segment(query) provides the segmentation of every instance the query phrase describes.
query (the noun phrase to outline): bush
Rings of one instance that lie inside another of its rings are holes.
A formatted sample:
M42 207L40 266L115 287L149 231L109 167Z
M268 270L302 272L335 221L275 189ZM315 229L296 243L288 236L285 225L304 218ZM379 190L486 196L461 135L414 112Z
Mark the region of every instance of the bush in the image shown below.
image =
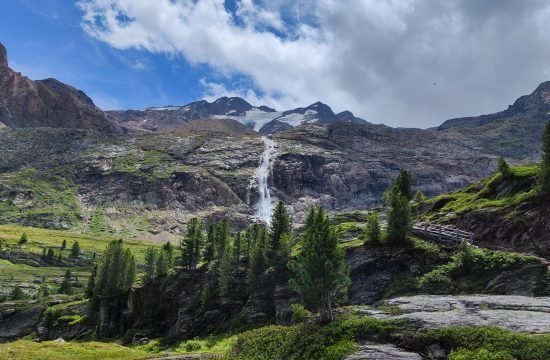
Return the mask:
M306 309L304 307L302 304L293 304L291 305L292 309L292 321L295 323L303 322L305 320L309 317L312 316L312 313Z
M461 350L451 352L449 356L449 360L514 360L514 357L509 353L505 351L491 352L486 349L469 350L463 349L459 349Z
M199 342L191 340L189 341L187 341L184 346L185 351L190 352L196 352L201 350L202 349L202 345Z

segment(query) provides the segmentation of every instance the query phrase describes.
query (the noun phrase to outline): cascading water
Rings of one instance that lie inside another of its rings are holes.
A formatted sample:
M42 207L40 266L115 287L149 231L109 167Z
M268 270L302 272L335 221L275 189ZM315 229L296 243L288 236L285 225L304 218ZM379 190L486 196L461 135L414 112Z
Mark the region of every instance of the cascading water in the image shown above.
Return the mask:
M270 223L273 209L272 198L270 192L268 180L270 175L272 174L273 162L274 156L276 152L275 143L276 142L264 136L261 139L265 146L265 148L261 156L260 164L256 171L256 175L258 190L258 200L256 214L258 218L268 224Z

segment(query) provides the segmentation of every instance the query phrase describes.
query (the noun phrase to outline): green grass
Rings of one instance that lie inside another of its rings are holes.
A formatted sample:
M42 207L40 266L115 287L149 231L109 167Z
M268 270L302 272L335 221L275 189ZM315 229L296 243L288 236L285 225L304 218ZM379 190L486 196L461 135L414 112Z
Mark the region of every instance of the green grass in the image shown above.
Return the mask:
M29 237L28 243L21 246L21 250L27 252L32 252L36 254L42 254L42 249L52 247L57 251L61 246L63 240L67 240L67 248L64 252L64 256L70 255L70 249L74 241L78 241L84 257L90 257L94 252L99 256L104 250L109 242L118 238L109 236L99 236L74 232L27 227L16 225L0 225L0 240L4 240L9 246L15 246L19 240L22 233L27 233ZM151 242L128 240L124 239L126 244L130 249L138 262L144 262L144 250L149 246L160 246L160 244Z
M42 174L34 169L28 169L17 172L0 174L0 199L0 223L19 223L34 226L46 226L56 228L71 227L80 221L80 210L76 198L74 186L70 181L58 176ZM14 193L19 194L18 198L13 197Z
M91 342L58 342L52 341L36 342L25 340L19 340L11 343L0 344L0 360L26 360L30 359L53 360L78 360L123 359L127 360L151 358L151 355L143 350L125 347L113 343Z
M481 181L453 193L440 195L429 199L420 205L424 207L431 208L432 213L426 216L428 220L432 220L440 213L453 213L458 215L477 210L488 208L511 208L521 203L531 200L537 196L537 191L534 186L530 187L520 186L525 179L534 178L538 173L539 166L535 165L512 167L511 169L513 176L509 178L505 178L499 173ZM496 193L496 189L505 182L512 187L512 192L500 195Z

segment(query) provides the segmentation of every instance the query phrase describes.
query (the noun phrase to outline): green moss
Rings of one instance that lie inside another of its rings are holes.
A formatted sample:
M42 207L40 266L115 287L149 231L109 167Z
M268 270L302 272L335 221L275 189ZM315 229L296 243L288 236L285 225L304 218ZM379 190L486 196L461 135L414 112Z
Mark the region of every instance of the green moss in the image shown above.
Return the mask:
M30 359L53 360L86 360L109 359L126 359L130 360L137 359L144 359L150 357L150 354L142 350L129 348L112 343L90 342L58 342L52 341L36 342L25 340L19 340L11 343L0 344L0 360L25 360Z

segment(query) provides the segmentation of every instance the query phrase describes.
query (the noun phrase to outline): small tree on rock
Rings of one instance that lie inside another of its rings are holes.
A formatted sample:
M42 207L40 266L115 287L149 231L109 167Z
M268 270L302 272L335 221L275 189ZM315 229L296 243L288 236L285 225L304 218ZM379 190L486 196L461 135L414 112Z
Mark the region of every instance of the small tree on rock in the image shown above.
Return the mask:
M308 306L318 308L321 322L327 322L332 321L332 303L336 297L346 295L350 280L344 256L344 250L338 246L339 241L335 228L331 225L327 216L322 208L317 209L311 208L306 223L306 227L302 236L302 247L295 260L290 261L289 266L294 275L290 282L291 287L299 294Z
M506 162L504 158L501 155L498 162L498 169L504 178L507 178L511 176L512 174L512 172L509 166Z
M77 258L80 254L81 252L80 247L78 241L75 241L72 246L71 251L71 256Z

